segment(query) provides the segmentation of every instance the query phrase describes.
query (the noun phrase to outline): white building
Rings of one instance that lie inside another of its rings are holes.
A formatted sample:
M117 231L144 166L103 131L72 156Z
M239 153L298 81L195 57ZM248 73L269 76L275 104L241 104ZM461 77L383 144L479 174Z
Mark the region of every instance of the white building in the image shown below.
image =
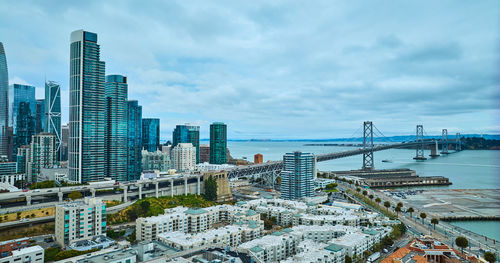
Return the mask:
M35 245L37 246L34 246L22 248L18 250L13 250L11 255L6 257L0 258L0 262L5 263L22 263L26 262L35 263L43 263L44 261L44 250L41 246Z
M180 172L191 171L196 170L196 148L190 143L180 143L171 150L172 157L174 169Z
M150 152L146 150L142 150L142 170L145 171L155 171L166 172L170 169L172 168L171 160L170 151L162 151L158 150L154 152Z
M211 164L207 162L203 162L205 163L200 163L196 165L196 170L201 172L216 171L220 171L230 169L228 168L234 167L234 165L226 164Z
M56 242L63 247L69 245L75 241L89 239L99 235L106 235L106 206L100 199L87 197L83 200L75 201L56 205L55 218L55 230Z
M297 253L293 256L281 262L284 263L344 263L345 260L344 249L338 245L332 244L327 245L309 240L304 241L300 242L296 249Z
M136 251L132 249L120 250L122 249L103 254L99 254L94 256L87 257L76 261L76 263L135 263L137 262L137 258Z
M336 180L334 179L329 179L319 178L314 179L315 189L325 189L327 185L334 183L336 183Z

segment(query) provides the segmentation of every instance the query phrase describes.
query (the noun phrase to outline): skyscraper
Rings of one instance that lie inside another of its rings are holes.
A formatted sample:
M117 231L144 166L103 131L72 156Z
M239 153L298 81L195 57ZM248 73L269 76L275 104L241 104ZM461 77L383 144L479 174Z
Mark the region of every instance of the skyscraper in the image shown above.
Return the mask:
M27 175L26 177L28 182L38 182L37 178L40 173L41 168L53 168L57 164L56 139L55 134L45 133L41 133L33 136L30 146L30 157L28 161L28 171L26 171Z
M128 139L128 105L127 98L128 90L127 79L125 76L117 75L108 75L106 78L106 118L105 141L105 160L106 176L118 181L127 181L128 179L127 175Z
M182 172L193 171L196 167L196 150L191 143L180 143L172 149L171 154L173 162L173 166L177 171Z
M53 81L49 81L45 83L45 120L44 131L50 133L54 134L56 138L57 151L59 156L58 159L61 159L61 146L62 142L61 125L61 110L60 89L60 85Z
M200 157L200 152L199 147L200 143L199 138L199 132L200 128L201 127L188 124L184 124L186 125L176 125L176 127L173 132L173 141L172 148L176 146L180 143L190 143L195 147L196 151L196 163L199 163Z
M69 132L69 125L67 124L61 126L61 137L62 141L61 148L61 156L60 160L63 161L67 161L68 159L68 150Z
M98 181L103 179L105 169L104 165L105 159L104 153L105 105L105 63L100 60L100 47L97 43L97 34L80 30L71 33L70 58L70 90L69 117L69 143L68 155L69 180L76 182L83 183L91 181Z
M215 122L210 125L210 164L223 164L227 162L227 150L226 152L227 144L227 127L225 123L219 122Z
M12 128L14 137L13 144L13 148L11 154L11 159L15 159L17 155L17 148L23 145L28 145L36 131L36 108L35 87L27 85L14 84L9 86L9 109L10 115L9 124Z
M8 148L8 136L9 114L9 96L8 70L6 56L3 44L4 43L0 42L0 156L11 156L12 152Z
M314 184L313 180L314 166L314 155L309 153L303 153L299 151L285 154L283 158L283 169L281 173L281 199L294 200L306 197L314 197Z
M142 121L142 148L150 152L154 152L159 149L160 149L160 120L156 118L143 118Z
M44 131L46 115L45 112L45 99L37 99L36 101L36 105L35 124L35 135Z
M142 156L141 152L142 148L142 106L140 106L136 100L128 101L128 147L127 154L128 152L127 161L127 174L128 180L135 180L139 179L142 171L141 166L142 160Z

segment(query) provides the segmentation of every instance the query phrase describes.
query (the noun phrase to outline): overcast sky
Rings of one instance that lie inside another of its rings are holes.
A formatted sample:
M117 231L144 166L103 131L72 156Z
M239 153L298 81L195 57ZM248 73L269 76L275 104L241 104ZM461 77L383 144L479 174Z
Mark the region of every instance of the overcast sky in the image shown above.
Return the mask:
M69 39L71 31L82 29L97 33L101 51L101 60L106 61L106 74L122 74L128 76L130 99L137 99L143 107L143 117L161 117L162 140L170 139L173 126L187 122L201 125L202 138L208 138L209 123L220 120L228 124L228 139L271 138L326 138L349 137L367 120L371 120L385 135L414 134L416 124L423 124L427 134L439 134L442 128L448 128L449 133L500 133L500 6L497 0L483 1L200 1L26 1L2 1L0 8L0 39L6 50L10 83L27 83L37 87L37 97L42 99L44 78L62 83L63 122L68 121Z

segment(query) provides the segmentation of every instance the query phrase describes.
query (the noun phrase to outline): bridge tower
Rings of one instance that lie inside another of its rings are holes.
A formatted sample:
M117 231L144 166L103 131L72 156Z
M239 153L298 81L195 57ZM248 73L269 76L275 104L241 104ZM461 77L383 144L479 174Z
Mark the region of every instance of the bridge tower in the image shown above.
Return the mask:
M363 153L363 170L373 170L374 168L373 151L373 123L370 121L365 121L363 127L363 148L364 150L369 149L369 150Z
M423 129L423 125L417 125L416 128L416 140L417 144L416 149L416 156L412 159L419 160L427 160L426 156L425 158L424 155L424 140Z
M442 144L442 149L441 154L449 154L448 149L448 133L447 129L443 129L442 132L442 140L441 138Z
M456 136L456 144L455 148L456 146L455 150L457 151L461 151L462 149L461 137L460 133L457 133Z
M435 145L430 145L431 150L431 154L428 156L433 157L437 157L441 155L437 152L439 151L438 145L438 141L436 140L434 140Z

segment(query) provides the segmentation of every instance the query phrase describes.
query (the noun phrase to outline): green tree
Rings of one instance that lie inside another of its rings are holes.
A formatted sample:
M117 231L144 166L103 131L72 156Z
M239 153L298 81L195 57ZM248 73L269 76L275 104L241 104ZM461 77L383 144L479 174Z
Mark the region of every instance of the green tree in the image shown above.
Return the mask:
M427 216L426 213L420 213L420 217L422 220L422 225L424 222L424 220L426 217Z
M384 207L386 207L387 211L388 209L391 205L389 201L385 201L384 203Z
M457 246L461 248L462 253L463 253L463 249L467 247L468 245L468 241L465 237L461 236L460 236L456 238L455 243Z
M217 183L215 179L214 179L212 175L210 175L204 183L205 191L205 195L208 201L216 201L217 197Z
M407 211L409 214L410 212L410 217L412 217L412 212L413 214L414 210L412 207L409 207Z
M432 217L431 222L434 226L434 230L435 229L435 225L439 223L439 220L437 218L433 218Z
M352 259L349 255L345 255L345 263L352 263Z
M149 209L151 204L150 203L150 202L146 200L142 202L141 201L140 206L142 211L145 215L147 213Z
M397 207L403 207L403 203L399 202L397 203Z
M483 254L484 259L490 263L492 263L496 262L496 257L494 253L488 251Z
M358 186L356 189L357 192L360 192L361 190Z
M371 194L370 193L369 197L371 200L375 197Z
M332 183L327 185L326 185L325 189L330 190L335 189L338 185L336 183Z
M16 214L16 218L19 220L21 217L21 212L17 212Z
M378 196L375 200L375 201L377 204L381 202L381 200Z
M397 206L396 206L395 210L398 216L399 216L399 212L401 212L401 207Z
M69 195L68 193L68 198L73 199L71 200L76 200L82 198L82 194L81 193L77 191L75 191L71 192Z
M362 194L365 196L369 193L365 190L363 190Z

